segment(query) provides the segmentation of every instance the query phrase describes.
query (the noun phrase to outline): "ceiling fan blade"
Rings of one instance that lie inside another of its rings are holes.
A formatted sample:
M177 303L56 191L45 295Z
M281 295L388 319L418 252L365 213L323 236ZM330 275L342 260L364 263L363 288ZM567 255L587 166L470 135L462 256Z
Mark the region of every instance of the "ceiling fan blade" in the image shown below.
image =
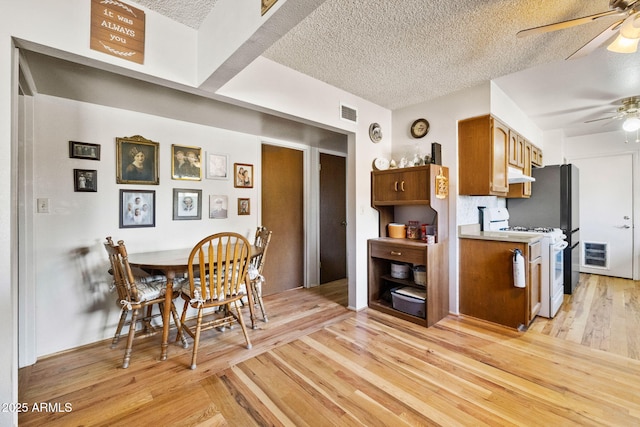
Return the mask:
M519 31L516 35L519 38L535 34L538 34L555 31L580 25L596 20L603 17L615 15L623 15L627 12L616 10L609 10L609 11L574 19L527 29Z
M617 116L610 116L612 117L607 117L595 119L590 120L583 122L586 123L591 123L606 120L610 120L618 118Z
M608 42L612 39L616 37L620 26L625 20L621 20L616 22L602 32L580 48L569 56L567 59L577 59L585 56L592 52L599 47Z

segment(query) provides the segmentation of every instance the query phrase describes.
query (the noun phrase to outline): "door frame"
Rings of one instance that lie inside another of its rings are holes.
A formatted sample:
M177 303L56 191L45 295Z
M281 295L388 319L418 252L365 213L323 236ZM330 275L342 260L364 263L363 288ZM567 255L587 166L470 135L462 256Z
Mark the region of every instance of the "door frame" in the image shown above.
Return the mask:
M640 227L635 226L640 222L640 197L635 197L636 190L640 187L640 156L638 151L625 150L623 151L597 154L582 156L575 156L567 157L566 163L571 163L576 160L591 160L605 157L609 157L625 155L631 155L632 159L632 215L633 220L632 241L632 280L640 280L640 254L637 252L640 247Z

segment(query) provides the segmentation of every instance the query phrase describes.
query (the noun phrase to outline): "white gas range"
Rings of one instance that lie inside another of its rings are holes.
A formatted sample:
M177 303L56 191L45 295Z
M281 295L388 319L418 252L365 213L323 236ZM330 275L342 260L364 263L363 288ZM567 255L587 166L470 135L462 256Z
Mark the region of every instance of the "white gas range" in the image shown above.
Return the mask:
M560 228L538 227L531 228L509 225L509 214L507 208L481 208L481 223L483 231L502 232L513 234L542 235L542 276L541 307L538 315L549 318L554 318L563 302L564 289L563 270L564 266L563 251L567 246L566 236Z

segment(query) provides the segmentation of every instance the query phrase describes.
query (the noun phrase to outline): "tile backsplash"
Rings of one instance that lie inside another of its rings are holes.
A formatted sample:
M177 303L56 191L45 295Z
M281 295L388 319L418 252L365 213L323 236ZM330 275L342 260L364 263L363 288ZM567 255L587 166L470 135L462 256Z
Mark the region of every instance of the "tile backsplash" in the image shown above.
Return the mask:
M479 215L478 208L479 206L490 207L506 207L506 199L493 196L459 196L457 204L457 225L474 224L479 224Z

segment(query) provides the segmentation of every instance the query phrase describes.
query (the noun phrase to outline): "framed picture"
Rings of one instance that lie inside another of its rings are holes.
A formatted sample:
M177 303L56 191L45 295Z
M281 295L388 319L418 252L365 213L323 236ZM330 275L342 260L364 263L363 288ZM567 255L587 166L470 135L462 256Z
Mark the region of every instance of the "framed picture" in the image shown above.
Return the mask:
M100 160L100 144L95 144L72 141L69 141L69 158L76 158L94 160Z
M239 188L253 188L253 165L248 164L234 163L234 187Z
M202 190L184 189L177 189L173 188L173 220L197 220L201 219L201 198Z
M116 138L116 183L123 184L142 184L159 185L158 163L159 151L159 144L144 138L141 136L138 135L131 137Z
M172 145L171 148L171 157L172 155L171 169L172 179L181 180L202 180L201 163L201 148L188 146Z
M264 15L277 1L278 0L261 0L261 15Z
M228 217L228 196L224 195L210 195L209 200L209 218L220 219L224 219Z
M79 192L97 192L97 170L74 169L74 191Z
M250 199L248 198L238 198L238 215L250 215Z
M206 170L206 179L223 179L225 180L229 178L228 155L224 154L207 153Z
M120 189L120 228L155 227L155 190L126 190Z

